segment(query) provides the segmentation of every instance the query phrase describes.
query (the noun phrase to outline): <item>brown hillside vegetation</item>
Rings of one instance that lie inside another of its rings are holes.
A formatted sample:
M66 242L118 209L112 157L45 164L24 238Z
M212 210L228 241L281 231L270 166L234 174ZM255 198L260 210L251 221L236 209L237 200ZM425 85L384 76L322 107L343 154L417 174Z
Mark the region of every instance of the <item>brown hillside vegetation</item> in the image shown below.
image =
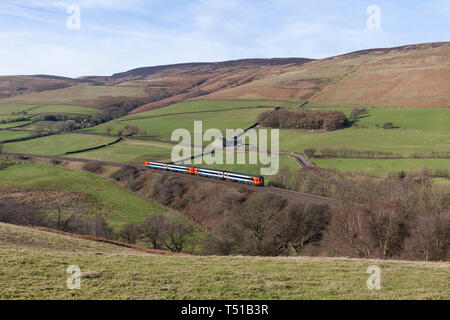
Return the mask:
M112 105L131 100L148 97L145 88L139 87L115 86L96 85L82 84L81 85L71 86L59 89L42 91L19 95L4 99L0 99L0 103L15 103L38 104L62 104L79 105L91 107L103 107Z
M233 89L219 91L204 97L210 99L257 99L288 100L299 101L306 100L316 105L331 106L380 106L417 107L450 106L450 42L413 45L386 49L377 49L361 51L325 59L316 60L303 65L299 68L293 67L288 71L258 80L252 82Z
M83 77L73 80L73 83L67 83L59 89L51 86L53 79L48 76L48 89L57 89L52 91L34 92L43 90L35 90L25 91L30 93L3 99L0 95L0 103L12 102L23 103L40 103L73 104L89 106L104 106L131 99L147 97L150 103L140 108L138 112L167 105L174 102L178 102L211 93L215 91L242 85L257 79L266 77L270 74L282 72L289 66L298 66L312 59L294 58L285 59L250 59L212 63L192 63L140 68L121 73L114 74L110 77ZM5 78L5 85L18 90L23 86L21 82L22 76ZM41 84L44 89L45 83Z
M17 204L22 205L31 206L35 208L44 209L75 206L85 203L91 203L97 201L94 197L79 193L63 191L64 190L35 190L23 188L9 187L0 186L0 202L8 200L14 200Z
M29 93L51 90L66 88L85 82L89 83L93 83L93 81L86 81L62 77L43 75L37 75L33 76L0 76L0 98L6 98Z
M450 107L450 42L439 42L404 46L400 47L364 50L329 58L314 60L301 58L249 59L212 63L191 63L139 68L105 77L94 76L72 79L49 76L16 76L0 77L0 102L75 104L91 106L103 106L133 99L145 97L147 103L131 112L137 113L192 99L244 100L278 100L302 103L306 101L315 106L354 106L399 107Z

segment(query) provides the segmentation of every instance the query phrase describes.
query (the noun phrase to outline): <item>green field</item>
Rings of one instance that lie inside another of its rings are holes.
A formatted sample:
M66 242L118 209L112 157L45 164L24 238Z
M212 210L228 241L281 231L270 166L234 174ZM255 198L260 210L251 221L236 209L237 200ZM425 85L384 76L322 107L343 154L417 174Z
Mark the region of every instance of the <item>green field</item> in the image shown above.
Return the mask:
M166 162L170 162L171 152L174 145L167 143L155 141L151 141L132 139L124 139L124 140L116 144L97 150L74 154L69 155L69 157L74 157L86 159L110 161L115 162L133 163L142 165L144 161L149 160ZM81 134L77 136L86 136Z
M363 114L357 121L358 125L369 128L375 128L377 124L381 127L385 123L390 121L394 123L394 126L406 129L424 131L450 131L450 108L367 108L367 113ZM353 108L342 107L344 108L324 108L328 110L339 110L344 112L348 117L353 109ZM313 110L322 110L320 109L310 108Z
M100 112L99 110L94 108L86 107L75 105L51 104L30 104L8 103L0 103L0 117L5 118L16 118L28 116L34 116L40 114L63 114L92 115Z
M315 258L303 257L291 258L168 256L152 255L117 247L5 224L0 224L0 264L5 267L0 271L0 298L5 299L443 299L448 299L450 295L448 283L450 268L449 263L436 263L362 260L339 258ZM99 278L81 278L81 290L68 290L66 285L68 277L66 270L69 265L78 265L82 272L91 271L99 273ZM372 264L381 268L381 290L369 290L365 284L369 276L366 271Z
M303 130L280 130L280 150L294 152L303 152L305 148L314 146L319 149L323 147L349 147L359 150L373 150L398 153L406 156L416 152L421 152L450 149L450 108L380 108L371 110L358 121L358 126L331 132L311 132ZM203 129L216 128L223 130L227 128L245 128L256 122L258 115L265 110L270 110L254 107L264 105L278 106L278 102L249 101L244 103L240 101L190 101L126 117L92 128L84 129L89 131L104 132L106 127L122 128L127 125L133 125L147 132L149 136L164 139L170 139L172 131L178 128L185 128L192 132L194 120L203 120ZM375 127L378 123L381 127L387 121L392 121L397 128L388 130ZM237 108L241 106L250 108L248 109L225 111L217 111L229 108ZM351 112L351 108L340 108L347 114ZM183 112L199 112L197 113L175 114ZM203 112L211 110L216 112ZM287 106L292 107L293 103Z
M177 129L186 129L193 134L194 130L194 121L203 121L202 129L204 133L207 129L214 128L221 130L225 135L225 129L246 129L255 123L257 118L260 113L266 110L271 110L268 108L250 108L248 109L239 110L240 117L236 117L236 111L231 110L229 111L205 112L194 113L179 115L169 115L157 116L153 118L147 118L132 120L116 120L91 128L84 130L92 132L106 132L106 127L110 126L116 129L112 132L117 132L117 129L127 126L135 126L148 133L140 135L159 139L170 140L173 131Z
M161 108L142 113L131 115L121 119L130 119L146 117L146 116L163 115L178 113L212 111L217 111L231 109L265 107L274 107L279 106L290 109L295 108L296 104L288 102L278 101L256 100L258 101L236 100L196 100L192 101L188 101L174 104Z
M325 147L331 147L335 148L344 147L352 148L356 150L372 150L397 153L403 155L408 156L416 152L421 152L445 150L450 150L450 131L419 131L413 130L391 129L390 130L373 128L364 129L360 128L349 128L330 132L311 132L296 130L280 130L280 150L295 152L303 152L305 148L314 147L318 149Z
M324 147L339 148L344 147L364 151L371 150L396 153L407 157L415 153L423 153L431 151L437 151L450 150L450 108L381 108L371 109L357 121L357 126L330 132L311 132L303 130L280 130L280 151L302 152L307 148L314 147L319 150ZM423 166L439 169L444 169L448 168L449 159L407 159L385 160L339 159L315 159L316 164L329 168L336 168L342 171L363 172L378 176L386 176L390 171L405 170L412 167L419 168ZM380 126L389 121L393 122L396 129L383 129L376 126ZM348 114L351 112L352 108L338 108Z
M40 190L62 190L83 193L93 196L101 202L100 208L102 213L105 214L107 220L113 227L117 228L123 224L132 222L141 223L148 215L164 213L166 210L160 206L136 195L125 189L116 182L112 180L106 179L90 173L67 170L51 165L31 163L24 163L26 164L14 165L0 171L0 185L22 187Z
M450 187L450 179L444 178L434 178L433 180L436 185L442 185L446 187Z
M4 149L12 152L27 153L45 155L63 155L67 152L75 151L88 148L94 147L113 142L116 138L94 135L87 135L71 133L72 134L62 134L49 136L21 142L10 143L5 145Z
M203 121L203 131L212 128L217 128L225 133L224 129L245 129L254 124L257 120L258 115L262 112L268 110L272 110L275 106L284 105L291 108L293 104L277 102L278 101L207 101L192 101L171 105L164 108L154 110L134 115L130 115L95 127L84 129L85 131L98 132L106 132L106 127L114 127L113 132L128 125L137 127L148 134L144 135L156 138L170 140L172 132L176 129L181 128L187 129L192 133L194 130L194 121Z
M13 139L21 138L26 137L30 135L30 132L22 131L3 130L0 130L0 141L8 140ZM5 144L5 148L6 150L6 146Z
M8 123L0 124L0 129L3 129L12 128L30 123L30 121L19 121L17 122L12 122Z
M358 122L358 126L330 132L311 132L304 130L280 130L280 150L295 152L303 152L305 148L314 147L318 149L325 147L331 147L335 148L346 147L358 150L372 150L397 153L404 155L410 155L416 152L423 152L437 150L450 150L450 108L428 108L424 109L414 108L379 108L369 110ZM382 125L389 121L393 122L395 126L400 128L390 129L377 128L376 124ZM349 115L352 109L348 108L339 108Z
M132 139L124 139L123 141L108 147L97 150L68 155L69 157L73 157L86 159L130 163L142 165L144 161L152 161L171 162L171 156L172 148L176 145L157 141ZM202 167L216 169L239 172L256 175L260 175L261 164L249 164L249 156L246 152L245 161L246 164L237 164L235 153L235 164L225 164L226 160L226 155L224 151L224 164L209 164L203 161L198 165L191 160L191 165ZM298 168L299 164L292 157L286 156L280 156L280 168L287 166L292 169ZM193 154L198 151L192 150Z
M333 158L331 159L311 159L314 163L321 167L328 168L333 168L343 172L364 173L376 176L384 177L388 176L389 173L404 170L412 170L417 171L424 167L425 167L433 171L437 169L443 170L450 169L450 159L388 159L384 160L372 159L347 159Z
M304 130L280 130L280 151L302 153L306 148L313 147L319 149L326 147L340 148L345 147L360 150L371 150L396 153L407 157L413 154L434 151L450 150L450 108L370 108L357 122L357 126L330 132L312 132ZM194 121L203 120L203 131L209 128L217 128L223 131L227 128L246 128L255 123L259 114L276 106L294 108L296 104L273 101L222 101L200 100L180 103L138 114L131 115L94 127L83 130L93 132L106 132L106 127L113 127L113 133L126 126L135 126L147 133L142 135L152 138L170 140L173 129L184 128L192 133ZM81 158L107 160L117 162L139 163L147 159L169 161L173 145L154 141L129 140L106 148L74 155ZM4 148L11 151L53 155L60 155L66 152L97 146L112 141L113 138L90 135L61 135L24 142L9 144ZM353 160L321 160L317 163L326 167L335 167L341 171L364 172L379 176L385 176L391 171L407 169L411 167L432 166L439 169L447 168L445 159L429 161L418 159L399 159L379 164L375 161ZM259 166L249 166L235 165L231 167L214 164L214 168L253 173L259 170ZM378 127L389 121L394 122L395 129L383 129ZM351 113L352 108L339 108L347 114ZM205 146L209 142L203 142Z

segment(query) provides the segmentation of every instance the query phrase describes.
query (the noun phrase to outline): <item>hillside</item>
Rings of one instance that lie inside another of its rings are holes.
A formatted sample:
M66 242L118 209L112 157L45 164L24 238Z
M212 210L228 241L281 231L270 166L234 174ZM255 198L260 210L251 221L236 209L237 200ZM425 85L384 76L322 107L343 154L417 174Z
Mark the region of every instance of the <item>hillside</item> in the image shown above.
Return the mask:
M46 164L23 163L18 165L8 162L0 161L1 170L0 179L0 201L10 198L14 199L19 203L29 204L42 210L53 211L58 209L58 202L63 202L63 208L67 214L78 212L85 214L99 214L105 218L111 226L117 229L124 224L132 222L140 223L148 216L154 214L162 214L167 210L152 202L137 196L120 186L117 182L89 173L69 170Z
M422 263L360 260L333 258L310 258L306 257L292 258L163 256L153 255L115 246L0 223L0 264L8 267L0 269L0 298L5 299L401 299L447 299L450 293L447 281L449 274L449 263ZM368 290L366 286L366 268L374 264L381 268L382 286L380 290ZM66 270L69 265L78 265L82 271L81 290L67 290L66 283L68 276Z
M0 98L6 98L24 94L49 90L53 90L65 88L84 83L88 83L91 84L95 82L86 80L81 80L62 77L46 75L34 75L32 76L0 76Z
M116 245L76 238L51 232L47 232L15 225L0 223L0 233L1 237L0 244L0 250L3 251L13 248L20 250L30 250L28 251L38 250L42 252L62 252L68 254L83 254L90 255L98 253L109 254L124 254L147 255L149 254L135 250Z
M450 106L450 42L413 45L386 49L377 49L360 51L325 59L316 60L303 65L299 68L292 68L285 72L248 83L237 88L219 91L204 97L210 99L263 99L303 101L309 101L312 105L326 106L430 107L435 106Z
M132 99L147 97L150 103L137 110L138 112L205 95L216 91L234 87L265 77L271 74L283 72L293 66L299 67L304 63L313 60L300 58L289 58L287 59L250 59L213 63L192 63L140 68L116 74L109 77L100 77L94 76L75 79L73 84L67 83L59 89L51 87L53 79L48 80L49 89L57 89L52 91L30 90L31 94L25 94L4 99L0 99L0 103L48 103L75 104L89 106L102 106ZM23 86L19 80L22 76L8 77L5 83L13 88L16 82Z
M134 110L133 114L165 106L172 103L193 99L226 100L272 100L291 101L299 104L307 101L314 106L438 107L450 106L449 76L450 72L450 42L439 42L404 46L400 47L365 50L328 58L315 60L301 58L249 59L212 63L192 63L138 68L106 77L102 76L81 77L77 79L72 79L49 76L18 76L0 77L0 103L46 103L75 104L89 106L101 106L128 100L146 97L148 103Z

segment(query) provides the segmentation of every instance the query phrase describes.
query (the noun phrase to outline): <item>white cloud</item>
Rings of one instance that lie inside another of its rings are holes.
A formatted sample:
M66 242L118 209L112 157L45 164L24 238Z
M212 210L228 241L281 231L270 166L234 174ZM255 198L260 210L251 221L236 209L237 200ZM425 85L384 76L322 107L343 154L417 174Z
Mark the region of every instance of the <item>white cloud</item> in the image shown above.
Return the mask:
M5 18L0 21L0 58L9 62L0 72L5 73L50 73L74 76L90 74L110 74L141 66L194 61L216 61L241 58L264 57L298 57L319 58L372 47L390 46L413 43L415 39L436 38L429 31L423 30L420 37L405 27L411 21L399 19L398 12L407 17L408 12L399 10L383 11L383 22L391 27L375 32L366 29L366 6L358 2L335 2L327 0L307 1L291 0L240 1L236 0L158 1L128 0L113 1L101 0L18 0L0 2L0 10ZM65 9L68 4L78 4L82 10L82 29L75 31L67 30L65 22L68 16ZM449 3L439 0L433 2L430 11L437 6ZM449 33L441 28L440 37Z

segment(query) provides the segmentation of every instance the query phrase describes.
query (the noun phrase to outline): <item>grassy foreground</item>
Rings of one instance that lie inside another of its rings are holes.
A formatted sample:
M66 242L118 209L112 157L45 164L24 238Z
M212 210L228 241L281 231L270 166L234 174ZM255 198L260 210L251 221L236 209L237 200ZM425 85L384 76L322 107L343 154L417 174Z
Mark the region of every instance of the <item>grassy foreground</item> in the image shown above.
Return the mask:
M0 224L0 299L448 299L450 295L448 280L450 273L450 264L359 260L334 258L290 258L167 256L152 255L127 249L5 224ZM93 271L101 275L97 278L81 277L81 290L67 290L66 283L68 276L65 269L71 265L78 265L82 272ZM381 280L382 286L380 290L368 290L366 286L368 275L366 271L369 265L378 265L381 269Z

